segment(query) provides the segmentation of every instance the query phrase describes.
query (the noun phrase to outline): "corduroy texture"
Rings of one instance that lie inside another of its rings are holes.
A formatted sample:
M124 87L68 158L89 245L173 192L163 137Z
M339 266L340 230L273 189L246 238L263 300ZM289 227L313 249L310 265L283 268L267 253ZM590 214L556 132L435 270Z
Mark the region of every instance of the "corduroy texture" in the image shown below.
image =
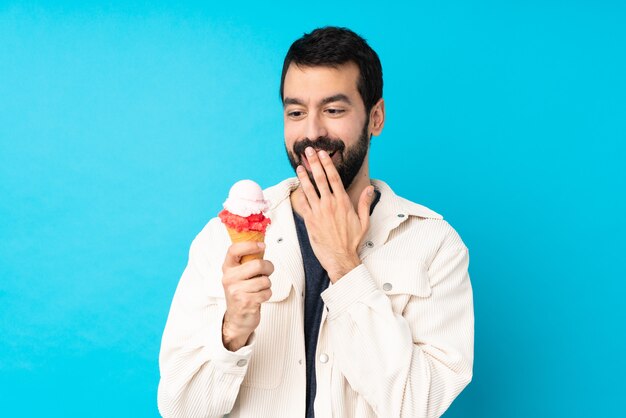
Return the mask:
M370 219L370 227L358 252L362 263L324 291L321 296L326 306L322 315L314 365L317 378L317 391L314 407L316 417L372 418L377 417L431 418L440 417L472 378L474 324L472 291L468 273L469 253L455 230L435 212L396 196L385 183L373 180L372 184L381 192L381 198ZM221 327L225 306L221 267L230 241L219 218L213 219L196 238L191 247L188 264L177 288L163 336L160 358L161 379L158 392L158 408L165 418L209 417L254 418L304 417L306 396L306 359L304 343L304 271L289 195L298 182L290 179L264 192L275 205L268 211L274 224L267 232L265 258L274 264L271 299L261 305L261 321L247 345L236 352L225 350L221 338Z

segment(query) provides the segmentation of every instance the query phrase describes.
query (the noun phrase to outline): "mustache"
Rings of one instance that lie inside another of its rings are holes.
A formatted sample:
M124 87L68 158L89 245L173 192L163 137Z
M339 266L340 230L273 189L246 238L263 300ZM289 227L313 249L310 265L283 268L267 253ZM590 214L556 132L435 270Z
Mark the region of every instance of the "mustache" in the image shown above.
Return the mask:
M343 152L345 148L344 142L338 139L332 139L326 136L323 136L318 138L314 141L307 138L304 139L295 143L293 147L294 155L301 156L306 148L310 146L311 147L318 150L323 150L329 153L338 151Z

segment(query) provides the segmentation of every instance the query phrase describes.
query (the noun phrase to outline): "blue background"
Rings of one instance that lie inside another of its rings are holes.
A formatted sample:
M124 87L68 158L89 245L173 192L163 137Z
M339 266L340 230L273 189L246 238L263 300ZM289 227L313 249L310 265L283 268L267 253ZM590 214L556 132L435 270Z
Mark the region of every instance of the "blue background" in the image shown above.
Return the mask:
M282 58L293 40L316 27L328 24L348 26L365 37L379 54L384 67L387 120L384 133L372 142L371 176L384 179L400 194L442 213L462 236L471 253L470 269L475 295L476 334L474 379L445 417L613 416L617 413L626 371L624 280L626 93L626 5L618 1L572 1L322 2L237 2L235 7L204 2L183 5L145 2L96 2L0 3L0 394L3 416L155 416L159 342L175 287L186 262L189 244L207 221L217 213L233 181L252 177L265 188L293 174L284 153L279 85Z

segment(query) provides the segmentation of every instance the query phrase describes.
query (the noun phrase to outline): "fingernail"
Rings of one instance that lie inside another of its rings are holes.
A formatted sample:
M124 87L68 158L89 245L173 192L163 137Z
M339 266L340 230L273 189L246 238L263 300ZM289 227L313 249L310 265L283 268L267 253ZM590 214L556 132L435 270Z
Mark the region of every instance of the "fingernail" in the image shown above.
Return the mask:
M373 188L369 188L367 192L367 195L371 197L372 195L373 197Z
M323 150L320 150L318 153L320 157L321 158L325 158L329 155Z
M305 170L303 166L299 165L296 170L298 172L303 172Z
M259 248L264 249L266 246L267 245L263 242L257 242L257 244Z
M312 156L314 153L314 151L312 147L307 147L305 150L305 154L308 156Z

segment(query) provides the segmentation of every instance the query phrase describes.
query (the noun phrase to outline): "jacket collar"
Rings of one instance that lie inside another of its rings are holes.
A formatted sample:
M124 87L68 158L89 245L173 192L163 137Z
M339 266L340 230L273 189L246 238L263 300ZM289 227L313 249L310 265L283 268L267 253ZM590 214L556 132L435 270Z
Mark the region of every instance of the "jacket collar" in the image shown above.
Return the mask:
M264 198L270 201L270 207L266 214L274 221L268 231L265 241L270 243L266 251L266 257L275 263L272 300L281 300L289 295L291 283L299 294L303 294L304 288L304 273L301 253L296 231L291 204L289 199L291 192L299 186L299 181L295 176L264 190ZM383 245L388 239L391 232L401 224L411 217L442 219L441 215L421 205L411 202L396 195L393 191L385 182L378 180L371 180L374 187L381 192L381 196L370 218L370 226L358 249L359 257L363 259Z
M372 179L371 183L375 188L381 192L381 197L372 215L373 218L386 218L389 216L395 216L404 215L404 217L415 216L422 218L443 219L441 215L422 205L412 202L397 195L392 190L384 181ZM296 176L285 180L265 190L264 195L266 199L270 200L270 211L275 209L286 200L290 206L289 197L292 191L296 189L299 185L299 181Z

